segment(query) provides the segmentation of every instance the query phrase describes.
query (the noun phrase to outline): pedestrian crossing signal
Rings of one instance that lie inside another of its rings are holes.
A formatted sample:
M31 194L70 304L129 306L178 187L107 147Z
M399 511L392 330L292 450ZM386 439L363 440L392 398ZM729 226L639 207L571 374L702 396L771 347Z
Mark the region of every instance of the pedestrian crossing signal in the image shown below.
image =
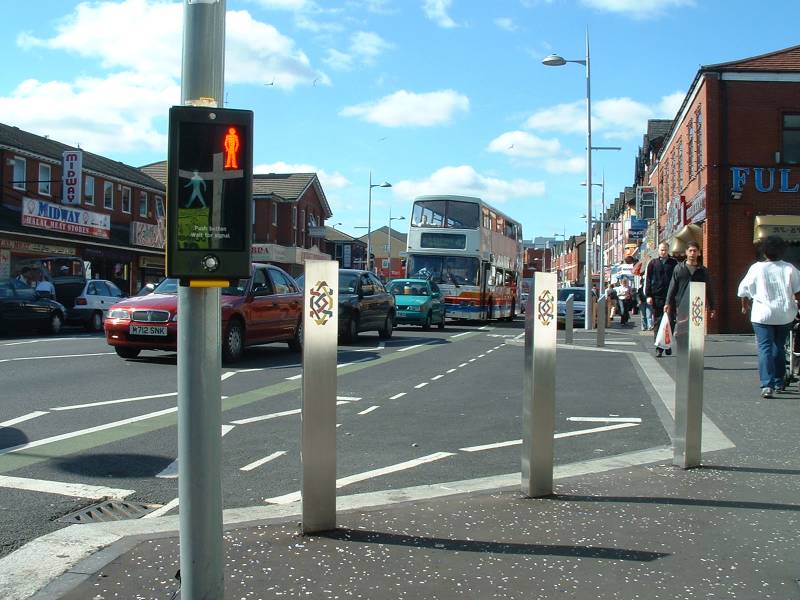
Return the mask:
M252 237L252 145L253 111L185 106L175 106L170 109L167 196L167 276L180 278L181 284L193 280L236 280L250 276L250 249Z

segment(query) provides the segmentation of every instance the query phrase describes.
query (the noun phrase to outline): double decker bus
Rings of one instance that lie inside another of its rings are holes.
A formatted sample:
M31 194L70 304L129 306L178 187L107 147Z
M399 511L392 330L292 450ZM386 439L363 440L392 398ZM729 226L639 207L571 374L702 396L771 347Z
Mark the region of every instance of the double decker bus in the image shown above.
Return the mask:
M522 226L479 198L453 195L418 196L414 201L407 240L406 269L408 277L428 277L440 287L446 309L446 316L450 318L476 320L501 319L512 320L516 312L517 286L521 280L522 250Z

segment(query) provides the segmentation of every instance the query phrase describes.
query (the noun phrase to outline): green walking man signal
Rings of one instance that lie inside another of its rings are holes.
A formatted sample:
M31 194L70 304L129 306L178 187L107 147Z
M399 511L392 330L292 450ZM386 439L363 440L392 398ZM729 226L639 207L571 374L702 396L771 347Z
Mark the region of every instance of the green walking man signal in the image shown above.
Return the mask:
M232 281L249 277L252 233L252 189L253 111L182 106L174 106L170 109L168 163L166 273L168 277L179 278L181 285L199 284Z

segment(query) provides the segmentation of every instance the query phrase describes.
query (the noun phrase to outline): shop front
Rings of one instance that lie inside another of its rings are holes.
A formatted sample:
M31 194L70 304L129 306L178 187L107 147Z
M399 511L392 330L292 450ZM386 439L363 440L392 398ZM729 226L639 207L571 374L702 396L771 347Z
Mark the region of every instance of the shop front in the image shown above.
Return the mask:
M276 244L253 244L251 247L251 259L253 262L266 263L271 263L281 268L296 278L304 272L304 264L306 260L332 260L330 255L321 252L316 245L309 249L304 248L283 246Z
M36 258L44 258L54 256L76 256L77 248L73 245L43 241L33 241L20 236L5 234L0 234L0 279L6 279L15 276L19 273L22 264Z

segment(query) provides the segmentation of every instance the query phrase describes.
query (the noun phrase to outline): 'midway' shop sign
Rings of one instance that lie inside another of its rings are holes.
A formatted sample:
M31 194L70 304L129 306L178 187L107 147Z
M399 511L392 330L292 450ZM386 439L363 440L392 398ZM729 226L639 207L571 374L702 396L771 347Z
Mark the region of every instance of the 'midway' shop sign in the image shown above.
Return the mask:
M48 230L109 239L110 237L110 215L106 215L34 199L27 198L23 199L23 208L21 218L21 225Z

